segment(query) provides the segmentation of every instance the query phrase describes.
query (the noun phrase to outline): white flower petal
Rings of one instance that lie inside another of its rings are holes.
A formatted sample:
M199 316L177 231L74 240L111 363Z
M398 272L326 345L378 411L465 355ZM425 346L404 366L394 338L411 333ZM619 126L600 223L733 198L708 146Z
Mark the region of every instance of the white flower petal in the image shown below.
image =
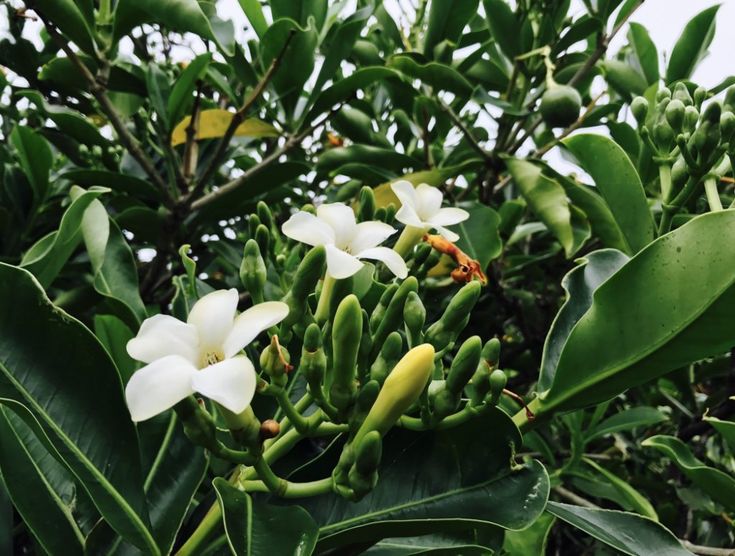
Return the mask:
M411 182L404 180L400 180L391 184L391 188L401 202L402 206L407 207L416 211L418 204L415 189Z
M447 226L456 224L464 221L469 218L469 213L463 209L451 207L445 207L447 208L442 208L433 216L427 222L433 226Z
M192 386L192 377L197 371L193 364L182 357L175 355L171 355L158 359L135 372L127 383L125 391L126 401L133 421L142 421L150 418L170 408L188 396L194 393Z
M454 232L442 226L434 226L438 233L444 238L448 241L453 243L457 242L460 238L460 236Z
M286 236L297 241L313 246L324 245L334 243L335 239L335 235L333 229L325 222L308 212L301 211L291 216L283 225L281 230Z
M150 363L162 357L170 355L180 355L192 363L196 362L198 355L198 334L195 326L183 322L171 316L159 314L144 320L137 335L127 343L127 352L133 359L146 363Z
M357 253L366 249L374 247L380 244L397 231L394 228L386 223L375 221L368 221L357 224L356 231L351 243L350 244L350 252Z
M406 264L402 257L394 250L386 247L376 247L367 249L357 254L356 256L361 259L365 259L378 260L384 263L393 274L402 279L406 277L408 273Z
M339 249L333 245L326 245L327 273L335 279L343 279L351 276L358 272L363 267L363 263L353 256Z
M356 229L356 224L355 215L352 208L342 203L333 203L329 204L324 204L317 207L317 217L328 224L334 231L335 243L338 247L343 248L348 246L354 236Z
M195 373L192 378L192 384L195 391L215 401L233 413L239 414L250 404L255 392L257 377L253 365L246 356L237 356L207 367Z
M416 211L419 216L422 220L427 221L433 217L440 209L443 198L443 194L438 188L430 186L426 184L420 184L416 189L417 204Z
M199 336L199 348L201 353L211 350L220 350L232 328L239 298L237 290L233 288L228 290L217 290L206 295L196 302L189 313L188 322L196 326Z
M419 228L425 228L427 227L412 207L405 204L397 211L395 218L400 222L407 226Z
M281 302L264 302L251 307L236 317L233 328L224 343L224 356L228 358L234 356L253 340L257 335L280 322L288 315L289 309L288 304Z

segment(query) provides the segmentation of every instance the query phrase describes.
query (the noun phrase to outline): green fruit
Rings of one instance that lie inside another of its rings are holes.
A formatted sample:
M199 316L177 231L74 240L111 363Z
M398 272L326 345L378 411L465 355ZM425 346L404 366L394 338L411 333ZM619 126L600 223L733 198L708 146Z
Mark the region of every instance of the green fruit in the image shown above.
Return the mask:
M576 121L579 116L581 108L582 100L579 93L575 88L564 85L558 85L550 88L544 93L541 99L540 110L544 121L550 127L567 127Z

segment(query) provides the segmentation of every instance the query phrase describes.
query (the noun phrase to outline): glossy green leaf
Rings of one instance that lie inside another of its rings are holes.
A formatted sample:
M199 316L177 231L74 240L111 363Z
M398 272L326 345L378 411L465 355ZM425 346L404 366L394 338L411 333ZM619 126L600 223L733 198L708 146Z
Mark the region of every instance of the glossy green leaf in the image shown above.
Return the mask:
M629 260L627 256L617 250L609 249L602 249L591 253L585 256L579 265L564 276L561 284L566 294L566 301L557 314L550 328L545 341L538 384L538 389L542 391L547 390L552 384L559 358L572 330L581 317L586 313L592 303L594 291Z
M321 92L314 102L315 103L302 119L303 122L312 122L319 115L329 110L334 106L350 97L357 91L365 88L378 82L392 78L400 78L400 73L392 69L384 67L368 67L366 68L360 68L346 78L340 80L328 88Z
M702 420L713 426L717 431L725 440L732 451L735 452L735 421L722 420L715 417L705 415Z
M492 530L483 528L483 531L469 530L461 532L425 535L414 537L405 537L387 538L377 543L362 553L366 556L417 556L421 555L444 556L460 555L465 556L486 556L497 553L501 548L504 531L499 528Z
M703 59L714 37L716 24L716 15L721 5L717 4L702 11L688 22L672 50L666 73L666 83L672 83L679 80L690 78L699 62Z
M88 329L75 319L52 305L39 284L27 270L0 263L0 297L5 301L0 316L0 399L32 427L35 433L72 472L106 520L121 535L140 548L152 554L160 553L147 526L148 520L139 461L137 437L124 403L120 379L108 354Z
M726 210L696 217L676 230L658 239L633 258L595 291L591 307L577 323L564 346L550 390L541 396L541 406L569 409L587 406L611 398L627 389L653 379L667 372L708 356L725 352L735 343L735 332L726 324L735 307L735 272L731 267L727 252L731 238L735 243L735 210Z
M93 329L96 337L105 348L113 361L118 370L123 383L127 383L130 377L138 365L127 353L126 345L128 341L134 337L133 331L120 319L113 315L105 315L97 314L94 316Z
M374 492L358 503L353 503L334 497L305 500L304 504L321 526L319 551L388 537L411 536L489 526L518 530L530 525L541 513L548 495L549 483L544 467L535 461L511 471L509 464L514 445L519 446L521 441L518 431L503 411L495 410L458 428L436 433L425 433L419 436L396 429L384 439L383 465L379 471L380 479Z
M631 22L629 24L628 39L634 51L647 82L649 85L658 82L660 78L659 68L658 51L647 30L641 23Z
M133 254L117 224L110 219L104 206L99 200L93 200L85 211L82 220L81 231L91 263L95 289L108 300L114 311L135 331L147 316L146 308L140 296L137 271ZM83 194L84 190L74 187L71 192L72 199Z
M213 482L219 504L222 510L224 525L228 543L233 556L269 556L273 554L287 554L297 556L307 556L312 553L318 536L318 527L307 511L298 506L272 506L253 500L251 496L230 485L225 479L218 477Z
M35 202L40 205L45 200L49 186L49 175L53 161L50 147L44 137L28 127L19 125L14 128L9 138L17 153L20 161L20 165L33 189Z
M708 466L693 455L689 447L679 439L671 436L657 435L644 440L640 445L655 448L671 459L686 477L716 502L723 505L730 512L735 511L735 477L720 470Z
M587 442L606 435L629 430L639 427L646 427L666 421L668 418L661 412L655 408L651 407L642 406L628 409L615 414L599 423L596 427L587 433L586 440Z
M418 165L417 161L409 156L390 149L365 145L352 145L347 147L340 147L328 150L318 158L316 167L317 171L327 173L336 172L344 165L357 162L375 165L382 169L389 169L399 173Z
M168 118L167 101L171 95L171 89L168 76L158 65L150 64L146 73L146 82L148 97L152 107L157 116L159 124L162 124L164 130L169 130L173 124Z
M541 220L560 242L568 258L574 255L584 243L590 234L589 224L583 214L574 211L569 202L564 189L557 180L544 175L540 167L525 160L507 157L506 162L509 171L516 185L532 211Z
M212 57L211 53L205 53L192 60L189 64L182 72L174 84L167 102L167 117L169 122L176 123L182 119L189 103L197 82L205 72L210 62Z
M583 461L606 479L620 494L624 500L627 507L633 511L655 521L659 520L658 516L650 501L630 485L627 481L623 479L591 460L583 458Z
M89 53L94 53L93 28L94 23L88 12L86 15L75 0L37 0L33 3L35 8L56 26L82 50Z
M83 213L91 203L100 195L109 191L109 189L92 187L74 199L65 212L61 220L58 230L50 233L39 240L26 252L21 262L21 266L33 273L44 288L50 285L56 277L78 244L81 239L81 226Z
M269 25L263 13L259 0L239 0L239 3L248 20L257 36L262 39L263 36L267 30Z
M510 6L506 0L483 0L483 4L485 9L485 15L493 38L497 43L505 55L511 60L521 53L520 40L520 26L518 21Z
M461 236L457 243L458 247L480 263L481 268L486 269L492 259L498 258L502 251L502 241L499 235L498 230L500 223L500 217L496 211L484 204L475 203L471 205L462 207L469 213L470 218L451 228Z
M109 188L114 191L125 193L135 198L143 200L160 202L162 198L162 192L147 181L127 174L112 172L104 170L85 170L79 169L66 172L59 177L71 181L73 184L87 188L93 186L103 186Z
M423 53L430 58L434 58L434 48L445 40L455 44L459 41L460 35L472 16L476 15L479 0L444 0L440 2L430 2L428 14L428 20L423 43Z
M308 23L311 17L314 21L317 29L321 29L327 16L328 4L328 0L271 0L270 3L274 21L283 18L288 18L294 20L300 25L305 27Z
M599 192L608 205L626 239L629 249L628 254L634 254L650 243L654 237L654 224L640 178L626 153L613 141L605 136L585 133L575 135L563 140L563 144L570 150L585 171L591 175Z
M304 28L291 19L279 19L270 26L262 38L260 48L260 61L264 70L269 67L273 60L282 53L286 41L290 35L294 34L281 58L280 67L273 75L271 82L278 93L281 102L289 115L293 114L297 102L303 91L304 85L311 75L315 61L314 56L318 38L317 33L311 26Z
M399 54L391 57L388 61L388 67L394 68L411 78L418 79L436 89L451 92L461 97L468 97L472 94L473 86L460 73L450 66L437 62L430 62L423 64L416 61L412 56L404 54Z
M552 514L544 512L532 525L521 531L506 531L503 547L503 553L509 556L546 556L547 552L546 547L549 534L556 520Z
M73 499L75 486L69 472L49 455L33 434L31 430L20 418L0 405L0 473L15 507L37 542L49 554L83 555L84 537L72 515Z
M648 85L647 81L644 75L639 72L638 69L621 60L610 59L605 61L602 65L606 79L612 88L627 101L631 100L633 96L643 95Z
M681 544L671 532L662 525L648 518L631 513L619 511L589 508L554 502L549 502L547 510L560 519L581 530L602 542L625 554L633 556L692 556Z

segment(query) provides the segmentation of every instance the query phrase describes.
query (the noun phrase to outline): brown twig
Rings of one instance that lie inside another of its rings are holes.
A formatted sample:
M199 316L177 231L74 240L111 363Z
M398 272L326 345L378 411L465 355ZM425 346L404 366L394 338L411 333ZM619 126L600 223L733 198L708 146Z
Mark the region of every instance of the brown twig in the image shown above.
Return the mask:
M271 80L280 65L292 39L295 35L295 29L292 29L288 35L278 55L274 58L266 72L254 88L243 104L232 117L227 129L218 144L210 163L202 175L196 186L189 197L189 199L195 199L202 192L204 188L221 164L230 142L240 124L241 124L248 112L261 95Z
M187 183L196 172L196 168L198 156L198 146L196 140L199 127L199 121L202 83L200 80L197 84L197 90L192 109L191 117L185 131L186 135L183 163L183 174Z
M467 139L471 147L481 155L486 160L490 159L490 154L484 149L482 147L471 132L461 120L458 115L454 112L450 106L441 101L437 98L440 106L449 116L452 121L460 130Z

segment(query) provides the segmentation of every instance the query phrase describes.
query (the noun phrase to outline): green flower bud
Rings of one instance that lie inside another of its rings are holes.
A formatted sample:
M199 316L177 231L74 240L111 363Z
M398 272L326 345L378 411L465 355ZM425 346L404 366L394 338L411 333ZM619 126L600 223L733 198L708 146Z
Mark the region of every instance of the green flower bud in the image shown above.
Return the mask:
M261 223L269 229L273 228L273 216L271 211L267 204L263 201L259 201L256 208L257 214L259 218Z
M683 126L686 107L684 103L677 99L673 99L666 108L665 115L666 120L673 130L677 132L680 132Z
M257 227L255 235L255 239L259 246L262 253L269 254L270 246L270 233L268 229L265 225L261 224Z
M409 346L417 345L421 340L421 336L426 317L426 310L417 292L411 291L408 295L404 306L403 313L405 323L409 338Z
M693 104L693 100L686 85L682 82L678 82L675 86L672 98L681 102L686 106L690 106Z
M735 114L730 111L726 111L722 113L720 120L720 129L723 141L730 143L735 133Z
M386 208L386 212L383 221L390 224L394 221L397 210L397 206L393 203L389 203Z
M496 367L499 361L501 349L501 343L499 339L495 338L492 338L486 342L483 347L481 356L483 360L487 362L491 367Z
M264 372L269 375L273 384L284 387L288 380L287 374L291 368L289 364L290 358L288 351L283 347L281 347L276 336L273 336L270 343L262 352L260 356L260 365Z
M374 332L384 317L388 306L393 297L398 289L399 285L394 283L386 287L381 296L378 303L374 309L370 318L370 329Z
M357 216L357 221L369 221L373 219L376 208L376 202L374 192L372 188L368 186L364 186L360 191L359 204L359 208Z
M315 289L322 275L326 259L326 252L324 246L318 246L313 248L306 254L295 272L290 289L282 299L289 307L289 315L282 321L281 330L286 330L303 321L308 305L308 297Z
M430 377L434 367L434 348L429 344L423 344L412 349L399 361L386 380L374 404L365 420L355 436L353 441L357 446L369 431L376 431L382 436L392 427L402 414L414 404L420 397Z
M370 378L377 381L381 384L383 383L392 369L400 358L403 348L403 338L396 330L388 335L381 349L379 354L375 359L370 369Z
M363 323L362 328L362 336L360 342L358 357L358 370L360 375L360 379L362 382L367 371L368 371L373 342L371 332L369 326L369 318L366 309L361 310Z
M631 111L639 126L643 125L645 123L648 113L649 108L649 104L646 98L641 96L639 96L634 98L630 106L631 107Z
M216 425L210 414L205 410L192 398L188 398L177 404L175 408L178 415L182 422L184 432L187 437L195 445L204 447L210 451L215 450L217 446L216 431Z
M382 455L382 439L380 435L377 431L370 431L364 436L355 449L355 461L354 466L359 473L365 476L369 475L378 469Z
M683 157L679 156L676 160L672 166L671 176L672 180L672 184L674 188L678 188L684 185L684 184L689 177L688 167Z
M714 101L709 103L708 104L702 114L702 122L706 121L714 124L718 124L721 116L722 111L722 107L718 101Z
M490 397L490 404L496 405L498 402L507 383L507 376L502 370L496 369L489 375Z
M685 118L684 127L685 131L692 132L696 127L697 123L699 119L699 112L697 108L693 106L687 106L685 110Z
M452 362L446 381L446 387L449 392L459 395L467 384L476 370L481 358L482 344L481 340L479 336L472 336L463 342L456 354Z
M724 104L727 110L735 112L735 85L728 88L725 94Z
M319 389L326 371L327 361L326 356L322 347L322 339L320 327L315 323L311 323L307 328L304 337L299 369L301 373L306 379L310 389L315 390Z
M262 257L258 243L254 240L250 239L246 243L244 248L243 257L239 272L241 281L246 290L249 292L253 301L257 303L262 302L263 298L263 291L267 278L267 272L265 262Z
M362 332L362 311L357 297L353 294L344 298L338 307L334 318L332 330L332 370L329 393L330 402L340 410L345 410L352 402L356 389L356 380L357 360Z
M353 199L357 195L361 188L361 180L351 180L338 186L335 196L335 200L339 202L347 202Z
M656 94L656 102L658 103L664 100L672 98L671 97L671 90L665 87L663 88L658 90Z
M694 103L697 107L701 107L702 104L707 97L708 93L706 88L700 86L695 89L693 96Z
M432 247L427 243L421 242L416 247L413 253L413 259L412 268L415 269L419 267L428 258L432 251Z
M437 381L441 383L430 398L431 400L433 411L433 415L436 420L440 420L455 412L460 402L460 395L447 389L445 381Z
M429 327L425 335L426 341L430 343L438 350L442 350L450 345L462 331L468 322L471 311L478 299L481 291L481 286L479 282L473 281L462 287L450 301L440 319Z
M349 427L352 432L357 431L360 427L369 413L379 394L380 390L380 383L376 380L369 380L360 390L356 397L353 411L349 421Z
M374 220L379 221L385 221L386 217L386 208L384 207L380 207L380 208L375 209Z
M573 87L565 85L556 85L548 88L541 98L540 111L544 122L550 127L567 127L576 121L581 110L582 100L578 91Z
M258 226L261 224L260 218L255 214L251 214L248 219L248 231L250 238L255 238Z
M348 476L349 486L352 487L354 494L351 498L352 501L358 501L375 488L378 481L378 475L376 471L367 476L363 475L357 471L356 466L350 469Z
M389 333L398 329L401 325L403 321L403 311L406 300L410 292L416 292L418 289L418 282L415 277L409 276L403 282L390 300L382 319L378 324L373 337L373 356L377 355L377 351L383 344Z
M653 130L653 137L657 146L664 151L668 152L672 148L675 137L675 133L671 126L665 120L654 125Z

